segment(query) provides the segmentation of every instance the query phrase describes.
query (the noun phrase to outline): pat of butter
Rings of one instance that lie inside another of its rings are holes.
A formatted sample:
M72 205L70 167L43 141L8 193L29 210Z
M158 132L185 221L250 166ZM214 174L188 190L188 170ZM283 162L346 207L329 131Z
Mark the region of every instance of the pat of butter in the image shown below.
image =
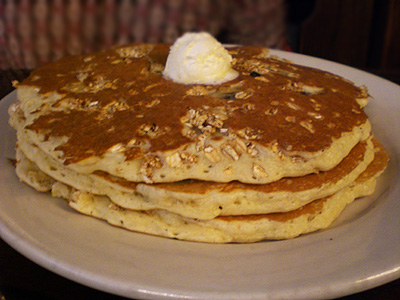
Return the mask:
M185 33L182 37L178 38L171 48L163 74L167 78L175 82L185 84L207 84L214 85L223 83L234 79L238 76L238 72L233 69L231 65L232 61L232 57L224 47L212 36L208 33L203 32L199 33Z

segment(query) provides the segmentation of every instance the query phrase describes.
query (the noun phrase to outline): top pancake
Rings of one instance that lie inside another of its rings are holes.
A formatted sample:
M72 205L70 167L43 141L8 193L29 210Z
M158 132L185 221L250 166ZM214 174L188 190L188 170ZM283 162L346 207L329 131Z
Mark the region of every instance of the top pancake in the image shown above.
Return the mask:
M195 179L225 182L236 180L243 182L261 184L275 181L283 177L300 176L321 170L329 170L340 162L360 140L365 140L370 134L370 125L362 107L366 104L368 96L365 89L357 87L350 82L330 73L293 64L267 55L267 50L259 47L238 47L229 50L234 59L232 67L241 73L237 79L217 86L189 85L178 84L166 79L161 75L169 50L169 45L140 44L116 48L90 55L67 57L36 70L18 86L18 99L25 118L25 127L31 142L76 172L89 173L99 170L136 182L172 182L187 179Z

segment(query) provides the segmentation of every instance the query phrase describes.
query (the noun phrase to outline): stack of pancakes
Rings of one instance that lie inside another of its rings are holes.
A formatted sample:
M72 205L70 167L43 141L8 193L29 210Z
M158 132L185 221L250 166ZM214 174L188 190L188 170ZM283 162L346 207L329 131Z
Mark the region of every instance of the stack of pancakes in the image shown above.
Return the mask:
M36 70L17 88L18 101L9 109L10 123L17 131L17 176L37 190L65 198L71 207L82 213L106 220L111 224L139 232L185 240L219 243L234 242L251 242L269 239L286 239L327 227L336 219L345 206L356 198L373 193L377 178L387 165L388 157L381 144L372 137L370 123L363 109L369 100L367 91L340 77L324 71L297 65L269 54L267 49L259 47L244 47L228 48L233 60L233 68L239 72L239 78L219 85L186 85L173 82L161 76L170 48L164 44L136 44L111 49L90 55L67 57Z

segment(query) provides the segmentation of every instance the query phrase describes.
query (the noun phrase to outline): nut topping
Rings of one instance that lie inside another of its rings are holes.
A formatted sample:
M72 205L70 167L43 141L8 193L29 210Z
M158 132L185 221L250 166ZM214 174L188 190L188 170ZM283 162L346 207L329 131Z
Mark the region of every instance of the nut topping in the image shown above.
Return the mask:
M196 146L196 151L199 151L197 152L204 150L205 144L205 143L207 136L205 134L201 134L196 137L196 143L195 148Z
M126 147L121 143L117 143L119 144L116 144L108 149L107 151L113 153L118 153L122 152L126 150Z
M254 157L258 155L258 151L253 143L249 142L247 144L247 153L252 157Z
M153 173L153 169L159 169L163 166L159 157L154 155L148 155L143 158L143 161L139 171L143 178L146 183L153 183L152 178L151 180Z
M245 142L242 140L238 138L235 138L234 141L234 147L236 151L246 153L248 149L248 148Z
M167 157L166 156L166 161L169 166L173 168L177 168L181 167L186 163L196 163L197 161L197 157L194 155L189 154L184 152L176 152L171 155Z
M208 146L204 148L204 153L207 159L214 163L216 163L220 161L220 157L215 148L211 146Z
M132 58L139 58L144 56L152 50L153 46L149 44L142 44L144 45L140 45L132 47L126 47L117 49L116 51L119 55L120 57L125 58L131 57Z
M175 153L167 157L166 156L166 161L169 166L173 168L176 168L181 166L182 164L182 160L179 152L175 152Z
M315 133L315 130L312 124L310 123L312 122L306 121L302 121L301 120L300 125L311 133Z
M265 178L269 176L261 166L255 163L254 162L252 169L252 171L254 178Z
M240 156L239 155L231 145L227 144L223 144L222 146L221 144L221 149L222 153L231 158L235 161L239 160Z
M248 140L260 139L261 137L261 131L259 130L254 130L248 127L245 128L237 131L237 133L239 136Z

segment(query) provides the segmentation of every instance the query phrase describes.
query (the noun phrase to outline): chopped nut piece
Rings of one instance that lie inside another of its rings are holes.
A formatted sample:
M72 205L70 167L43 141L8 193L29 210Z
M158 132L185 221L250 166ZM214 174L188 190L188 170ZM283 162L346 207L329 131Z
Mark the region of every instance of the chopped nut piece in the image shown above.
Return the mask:
M269 82L271 80L269 80L265 77L263 76L259 76L261 77L257 77L254 79L265 82Z
M117 100L119 101L114 101L109 103L102 108L104 114L105 113L111 114L117 111L122 111L128 109L128 105L125 103L127 102L122 99Z
M322 106L320 103L319 103L314 99L310 99L310 101L312 104L315 111L320 111L320 110Z
M286 159L286 155L285 154L284 155L282 151L278 151L278 153L277 153L280 160L282 160L282 161Z
M147 135L148 136L151 138L155 138L159 136L164 133L165 133L165 131L160 129L158 125L154 123L152 124L145 124L141 125L137 131L137 133L139 136L143 136Z
M143 142L135 138L131 139L127 144L128 147L138 147L142 145L143 143Z
M182 129L182 135L188 138L193 140L195 139L197 134L195 130L191 130L190 128L186 127Z
M76 75L76 76L79 81L82 82L90 75L87 73L86 73L81 72Z
M186 94L186 95L191 96L198 96L209 95L216 92L216 90L215 88L211 88L207 86L199 85L197 85L187 91Z
M223 124L223 120L219 119L220 118L216 115L212 116L207 119L207 123L212 126L218 128L222 128Z
M246 99L251 97L254 93L255 92L251 89L248 89L244 91L237 92L234 96L235 99Z
M175 152L175 153L169 156L165 159L167 163L170 167L175 168L181 167L183 163L179 152Z
M248 140L260 139L261 137L261 131L259 130L254 130L250 128L247 127L243 129L237 131L237 133L239 136Z
M301 120L300 125L311 133L315 133L315 130L312 124L310 123L312 122L306 121L302 121Z
M153 173L153 169L159 169L163 166L159 157L154 155L148 155L143 158L143 161L139 171L143 178L146 183L153 183L152 179Z
M278 142L275 141L271 146L272 152L274 153L278 153L279 149L279 145Z
M109 148L107 151L113 153L120 153L126 150L126 147L121 143L117 143L119 144L116 144Z
M186 163L197 163L197 157L194 155L189 154L184 152L176 152L171 155L167 157L166 156L166 161L169 166L173 168L177 168L181 167Z
M278 112L278 108L274 107L272 108L271 108L264 112L266 116L267 115L271 115L270 116L274 115Z
M160 100L159 99L155 99L153 100L149 103L145 104L146 109L147 108L150 108L155 106L159 104L160 104Z
M164 70L164 66L163 64L153 63L150 66L150 73L157 74L162 74L163 70Z
M255 145L253 143L249 142L247 145L247 153L252 157L254 157L258 155L258 150L257 150Z
M134 89L130 89L129 88L128 93L133 96L138 94L140 93L136 90Z
M247 113L249 111L255 110L255 104L253 103L244 103L246 104L242 105L242 110L240 110L244 113Z
M320 87L306 85L301 82L295 82L289 81L287 85L286 84L286 89L303 94L308 95L316 95L321 94L325 92L325 89Z
M180 122L186 126L192 129L196 129L202 133L209 136L213 134L222 128L224 124L224 120L228 119L227 113L225 107L216 107L212 109L208 107L204 107L198 110L191 108L188 109L188 113L180 118Z
M214 163L216 163L220 161L220 157L215 148L211 146L208 146L204 148L204 153L208 160L209 160Z
M183 162L192 163L197 163L198 161L197 156L192 154L189 154L185 152L181 152L183 153L180 153L180 156Z
M286 70L279 69L277 73L283 76L285 76L291 78L299 78L300 76L300 75L296 73L290 72Z
M292 102L286 102L286 105L290 108L296 110L301 110L301 108L296 104Z
M297 162L305 162L305 159L303 157L296 155L292 156L290 156L291 161L296 163Z
M120 57L125 58L130 57L135 58L139 58L144 56L152 50L153 46L149 44L145 44L137 46L120 48L116 50Z
M268 63L255 59L235 59L232 63L232 64L236 69L241 70L250 74L253 72L255 72L261 75L262 75L266 74L270 72Z
M313 112L308 112L307 114L317 120L322 120L324 117L320 114Z
M191 128L192 126L189 122L188 124L189 119L188 115L184 115L186 116L182 116L180 119L180 121L181 123L186 125L186 126L190 125Z
M110 63L114 65L122 63L124 61L121 59L117 59L113 61Z
M242 140L238 138L237 137L234 141L234 147L236 151L240 152L247 153L247 147L246 143Z
M221 149L222 153L231 158L235 161L239 160L240 156L231 145L227 144L223 144L222 146L221 144Z
M285 119L287 122L294 123L296 122L296 117L294 116L286 116Z
M269 176L261 166L255 163L253 163L252 172L254 177L257 178L265 178Z
M227 128L220 128L220 132L223 134L229 134L229 129Z
M146 92L151 89L160 85L160 83L153 83L155 84L151 84L145 87L144 90Z
M88 56L83 59L83 61L86 62L84 63L89 62L94 59L94 56Z
M205 134L201 134L196 137L196 151L200 151L204 150L205 144L205 143L207 136Z
M325 89L320 87L313 86L303 85L303 93L307 94L308 95L315 95L324 93Z
M279 101L273 100L275 101L271 101L271 105L277 106L281 103Z

